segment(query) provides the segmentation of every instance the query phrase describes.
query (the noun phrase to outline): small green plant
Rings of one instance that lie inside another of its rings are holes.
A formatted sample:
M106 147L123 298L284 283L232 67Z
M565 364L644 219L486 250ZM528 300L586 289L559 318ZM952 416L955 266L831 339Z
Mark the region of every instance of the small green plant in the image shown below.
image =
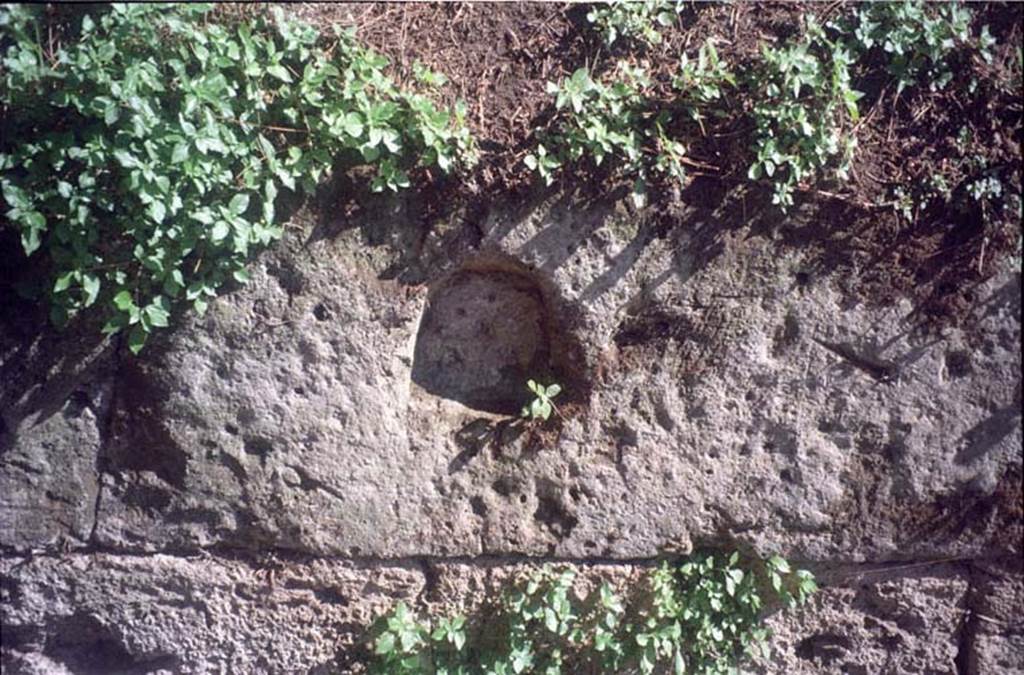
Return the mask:
M809 20L804 39L777 48L763 47L763 64L756 74L758 93L753 113L756 128L754 142L756 157L748 172L750 179L771 178L774 186L772 202L784 210L793 205L793 191L800 183L827 172L846 180L857 140L850 132L852 124L859 119L857 102L863 94L851 88L850 67L852 63L852 55L840 40L831 40L819 25Z
M573 641L580 636L575 629L579 617L570 597L576 574L571 569L555 570L546 566L534 574L523 584L506 593L502 599L501 608L505 638L484 662L484 672L504 675L508 673L539 673L554 675L561 673Z
M722 98L726 85L735 86L736 82L726 63L720 59L713 41L708 40L699 48L697 59L692 61L684 52L681 58L679 72L673 81L673 86L679 94L678 99L687 115L699 123L704 119L704 110Z
M472 632L467 632L465 619L418 622L401 602L392 613L378 620L373 639L375 672L431 675L441 673L501 675L583 673L638 673L672 672L678 675L723 675L734 672L744 659L770 656L767 631L760 622L770 598L790 609L804 603L817 586L810 572L795 570L783 559L775 556L764 561L744 560L738 554L698 553L674 565L666 562L648 573L647 586L634 588L628 601L610 584L604 581L584 599L575 594L575 571L544 566L505 591Z
M973 163L976 171L963 182L963 193L957 191L953 200L955 208L963 214L973 214L979 217L982 224L987 227L998 221L1019 222L1020 206L1020 193L1014 189L1014 183L1008 180L1006 185L1000 177L1000 171L989 167L987 161L979 157Z
M524 161L528 168L537 171L548 186L554 181L557 171L568 163L578 161L586 154L598 167L611 155L628 171L638 172L642 170L641 160L643 143L640 125L642 97L641 90L648 82L642 70L623 66L622 77L607 84L593 80L588 70L582 67L560 84L548 83L548 93L556 97L555 105L560 114L556 124L556 130L541 142L534 153L526 156Z
M375 657L373 672L389 675L416 675L426 673L441 675L463 675L471 671L459 663L462 659L461 652L466 642L465 617L461 616L440 618L434 622L419 622L404 603L400 601L390 615L379 620L372 646Z
M997 198L1002 195L1002 183L996 176L986 176L981 178L974 180L967 184L966 189L967 193L976 202L980 202Z
M641 616L634 639L639 652L636 656L641 674L651 674L659 662L671 663L674 673L698 673L702 675L716 675L734 672L736 664L743 659L770 655L767 648L767 630L759 626L767 592L771 592L789 608L802 604L817 588L812 576L806 571L793 571L784 559L773 557L759 565L741 565L739 554L701 553L674 567L665 563L652 574L650 596Z
M940 205L949 204L952 198L952 191L946 178L941 174L932 174L926 179L910 187L904 186L897 186L892 191L892 201L893 207L907 222L913 222L921 212L934 205Z
M942 89L953 79L953 73L948 59L957 48L971 43L970 27L972 14L967 7L955 2L933 4L917 1L870 3L862 4L853 19L843 22L842 30L853 36L853 47L860 53L876 51L884 55L887 70L897 80L897 91L925 82L931 91ZM975 45L985 60L991 62L991 47L995 42L986 25L981 31Z
M283 17L281 11L230 27L211 21L209 5L116 4L84 13L66 43L55 48L42 38L43 7L15 5L0 6L0 47L3 65L0 90L5 126L0 154L0 182L9 220L18 228L26 255L45 254L52 281L39 291L50 300L52 321L60 326L85 308L98 308L108 334L127 331L128 347L138 353L152 330L167 326L178 306L188 305L201 314L226 281L245 282L248 258L284 234L274 208L281 190L311 192L332 167L370 167L372 190L397 190L409 185L409 169L420 164L449 172L472 161L473 151L462 108L441 110L423 93L399 88L383 73L388 60L360 45L349 31L325 42L312 27Z
M671 83L672 99L664 102L654 98L651 80L643 69L622 62L602 80L595 80L586 68L579 69L569 78L558 84L549 81L548 92L555 97L556 117L551 131L542 135L535 151L524 158L526 166L537 173L549 186L560 171L585 159L599 167L608 160L615 168L615 174L633 181L633 197L638 206L643 206L648 182L655 177L664 177L683 183L686 175L684 168L686 146L672 132L680 120L688 120L702 126L706 108L722 97L725 86L734 84L735 80L719 57L711 41L701 47L694 61L683 55L678 73Z
M528 405L523 407L521 414L522 417L532 420L542 420L547 421L553 411L557 412L557 409L551 399L558 395L562 390L561 386L556 383L546 387L538 383L531 379L527 383L527 387L534 395L533 399Z
M587 14L587 19L601 35L606 45L611 46L620 38L643 42L653 46L662 41L660 29L672 25L683 4L673 0L614 0L607 3L595 5Z

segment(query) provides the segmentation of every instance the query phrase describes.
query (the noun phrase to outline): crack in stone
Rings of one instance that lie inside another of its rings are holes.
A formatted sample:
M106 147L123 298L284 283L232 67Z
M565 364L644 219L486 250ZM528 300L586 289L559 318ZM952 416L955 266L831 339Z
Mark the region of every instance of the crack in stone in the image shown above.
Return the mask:
M969 563L966 567L966 576L968 583L968 587L965 593L965 608L956 633L957 639L957 652L954 658L955 671L957 675L978 675L974 655L974 650L978 628L978 620L976 612L975 573L973 568Z
M93 508L93 514L92 525L87 540L87 545L95 545L101 514L102 497L104 489L104 477L106 473L103 467L103 463L108 451L108 445L112 436L116 412L117 395L119 382L118 378L123 352L123 335L119 335L114 338L116 342L112 353L113 371L109 379L109 391L106 392L107 402L104 418L97 426L99 439L95 461L96 482L97 488Z
M293 464L289 464L288 467L295 471L301 480L300 487L304 491L319 490L331 495L340 500L345 501L346 497L342 492L331 486L311 476L303 467Z
M50 558L57 559L69 559L75 556L90 556L98 554L129 558L177 557L188 560L217 561L248 561L258 565L271 554L283 564L303 564L316 561L348 563L358 565L417 569L424 572L426 566L433 567L446 564L487 566L563 564L587 567L605 566L614 567L653 567L665 560L666 556L624 558L604 557L576 557L503 553L492 553L445 556L422 555L387 557L372 555L345 555L323 554L279 548L262 550L224 545L192 548L169 547L148 551L135 551L96 544L64 550L54 547L23 552L7 547L0 547L0 559ZM809 568L832 568L832 572L822 570L821 577L830 577L834 581L865 574L894 572L904 569L958 562L970 568L973 564L994 560L987 557L954 559L942 558L905 561L900 563L854 562L849 563L793 559L789 561L794 567Z

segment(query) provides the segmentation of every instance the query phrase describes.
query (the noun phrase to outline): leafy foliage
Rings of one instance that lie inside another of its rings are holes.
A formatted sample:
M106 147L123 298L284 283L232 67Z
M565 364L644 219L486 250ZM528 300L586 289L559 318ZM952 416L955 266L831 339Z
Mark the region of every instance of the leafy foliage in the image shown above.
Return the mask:
M865 3L849 16L821 26L808 16L804 33L798 38L778 46L762 46L762 59L744 74L742 94L750 98L755 127L752 143L755 159L747 171L752 180L768 179L774 186L773 203L785 210L793 205L795 190L825 177L846 181L857 144L855 133L862 93L854 87L854 80L879 64L896 79L898 90L925 82L933 91L945 87L952 77L951 57L958 48L975 47L982 58L991 63L994 39L985 26L972 38L970 9L957 3L935 4L908 1L892 3ZM674 101L659 100L658 88L641 68L622 64L605 77L597 78L582 68L560 84L549 83L549 90L556 98L557 119L525 163L549 184L571 164L588 157L596 166L610 160L621 175L634 179L634 199L642 206L647 182L654 177L685 180L687 130L680 127L679 118L688 118L702 127L705 111L722 114L715 104L735 81L708 41L693 62L684 55L679 74L671 84ZM660 39L654 25L659 12L666 12L664 22L671 23L674 4L637 2L604 4L591 10L587 18L602 30L609 45L622 35L643 36L651 44ZM906 195L896 195L900 203L908 204Z
M932 4L918 1L867 3L861 5L854 18L843 27L844 32L852 34L855 47L859 52L879 51L883 55L887 70L897 80L897 92L925 81L932 92L943 88L954 78L948 59L956 48L970 43L971 11L957 2ZM985 26L976 42L984 59L992 61L988 50L995 42Z
M962 151L969 145L967 141L972 132L964 126L959 135L962 140L957 154L947 159L946 170L961 177L950 180L942 173L933 173L922 179L906 185L895 186L892 190L892 206L907 222L914 222L930 208L947 219L956 213L961 221L975 221L987 227L996 222L1016 222L1020 220L1020 194L1013 179L1014 167L1006 165L992 165L984 156L974 153L966 154Z
M586 68L577 69L571 77L559 84L548 82L548 93L556 97L556 108L560 113L555 132L538 144L535 154L528 155L524 160L528 168L536 171L548 185L553 182L557 171L567 163L577 161L586 155L599 167L609 155L628 172L640 172L645 169L641 160L643 143L642 120L644 114L642 88L648 84L645 73L640 69L624 66L621 79L616 79L606 84L593 79Z
M621 62L605 81L594 79L586 68L577 69L569 79L557 84L548 82L548 92L555 97L555 106L558 113L551 132L543 136L535 151L525 158L526 165L550 185L560 170L585 158L598 167L607 160L612 162L618 173L634 181L634 198L639 204L643 202L647 184L651 176L667 177L682 182L685 177L684 162L686 147L671 131L680 119L701 123L706 106L721 98L725 84L734 84L733 77L718 56L713 44L709 42L700 47L696 61L683 56L679 71L671 85L673 100L662 105L652 98L652 83L643 69Z
M528 380L527 386L534 395L535 398L526 406L522 409L521 416L528 419L533 420L541 419L547 421L555 408L551 399L561 392L562 388L559 384L555 383L546 387L532 380Z
M793 204L793 190L799 183L827 172L846 180L857 140L849 131L859 118L857 103L862 93L852 89L850 71L852 54L841 41L830 39L819 25L809 21L806 38L777 48L763 46L763 62L756 74L757 90L753 115L756 126L754 145L757 160L749 167L748 176L756 181L766 175L774 184L773 203L784 210Z
M52 53L40 42L41 8L14 5L0 8L4 70L0 100L5 110L5 138L18 140L1 149L0 166L7 217L20 229L25 254L45 251L52 269L51 316L58 325L85 308L97 306L106 318L105 333L127 330L130 349L139 352L152 329L167 326L176 306L187 302L200 314L228 279L245 282L248 257L283 235L274 208L281 189L310 192L333 166L373 166L372 190L397 190L409 185L408 169L417 164L449 172L472 160L473 149L461 108L441 110L423 93L399 89L384 73L387 59L361 46L350 33L339 33L327 44L312 27L275 15L231 28L209 21L209 5L112 5L107 12L82 15L77 36Z
M503 594L491 620L481 622L477 631L467 637L464 618L416 621L403 603L378 621L373 644L377 672L420 674L446 673L500 675L517 675L522 673L639 672L646 675L667 668L679 675L715 675L734 672L741 659L769 654L766 631L759 621L770 596L790 608L804 603L817 587L809 572L793 570L785 560L776 556L762 562L741 560L739 554L701 553L672 566L666 563L648 573L648 587L627 603L609 583L603 583L582 601L574 594L575 572L544 567ZM456 624L454 639L448 627Z
M682 6L681 2L673 0L634 0L630 1L614 0L607 3L595 5L587 14L587 19L601 35L606 45L611 46L620 38L655 45L661 42L660 28L672 25Z
M773 202L784 210L793 204L792 193L797 184L826 174L845 181L857 143L852 131L859 118L857 102L863 95L851 86L853 68L868 69L878 58L896 82L898 92L909 86L926 83L931 91L944 88L952 79L951 56L959 47L974 46L988 63L993 59L989 48L996 42L985 25L975 41L970 38L971 10L955 2L935 4L907 2L863 3L854 15L823 27L809 20L804 39L776 48L763 48L764 58L755 78L763 84L755 95L754 117L757 127L754 143L757 158L748 173L755 180L767 175L774 182ZM939 183L922 189L898 188L894 195L898 210L908 217L936 196L949 199L949 189Z
M471 672L458 663L460 659L459 653L466 644L465 617L442 618L434 622L419 623L404 603L400 602L389 616L383 617L378 621L378 634L374 642L374 653L376 657L373 671L390 675L412 675L420 673L435 673L439 675L460 675Z
M704 118L703 109L721 99L726 85L735 86L736 81L725 62L721 60L712 41L708 40L699 48L696 61L692 60L684 53L681 58L679 72L672 84L678 94L678 100L687 114L693 119L698 122Z

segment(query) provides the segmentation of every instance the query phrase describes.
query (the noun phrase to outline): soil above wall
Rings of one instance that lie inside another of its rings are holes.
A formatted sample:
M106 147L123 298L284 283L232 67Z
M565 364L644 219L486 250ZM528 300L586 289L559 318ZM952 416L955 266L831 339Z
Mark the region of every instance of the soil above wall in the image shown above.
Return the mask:
M1021 74L1013 62L1020 48L1024 9L1016 3L972 4L976 26L987 25L997 40L993 63L958 53L953 84L938 92L905 90L898 93L892 80L873 76L853 83L867 95L859 102L864 120L857 128L858 150L849 182L803 193L804 205L813 211L817 227L793 228L773 213L766 186L753 186L747 211L722 209L724 196L746 180L746 170L753 158L747 146L752 102L743 95L726 96L730 114L708 126L707 135L693 143L690 153L698 168L683 195L666 194L655 206L669 221L680 205L726 212L717 224L724 229L753 228L780 232L785 245L809 249L808 272L847 270L854 273L847 291L851 300L886 304L903 295L913 298L917 316L929 327L968 322L978 282L990 276L1004 255L1019 251L1020 237L1015 217L986 225L977 211L958 215L940 207L916 213L911 227L890 208L871 205L891 203L891 189L917 185L940 173L955 191L979 174L959 158L984 157L989 167L1007 167L1015 191L1020 194ZM521 195L534 181L522 160L553 117L552 99L544 87L585 66L600 74L622 58L642 64L654 78L670 79L683 52L692 53L707 39L714 38L721 58L739 73L759 59L761 45L791 37L805 14L833 20L849 8L835 3L689 4L658 46L645 51L621 42L609 50L586 26L587 6L532 3L370 5L305 5L297 14L326 29L335 24L356 27L359 37L392 60L397 77L409 78L417 61L447 75L451 84L441 93L450 102L465 100L469 113L468 123L479 143L482 160L468 183L458 181L437 192L437 204L425 203L424 226L455 202L463 204L470 215L488 211L497 194ZM578 166L560 187L592 195L611 194L617 186L605 173ZM963 127L971 130L970 142L958 145L955 140ZM977 83L969 94L966 81Z

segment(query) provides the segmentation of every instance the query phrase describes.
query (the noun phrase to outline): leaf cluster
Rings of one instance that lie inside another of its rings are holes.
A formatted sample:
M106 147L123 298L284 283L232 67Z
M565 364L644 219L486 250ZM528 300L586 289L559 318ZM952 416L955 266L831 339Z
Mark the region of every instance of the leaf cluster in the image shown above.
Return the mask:
M634 182L634 199L642 205L648 181L653 177L666 177L682 182L685 178L684 160L687 148L672 131L688 121L701 124L705 108L722 97L725 86L734 84L734 79L710 41L701 46L695 60L683 55L678 72L670 86L672 98L668 101L658 101L652 94L653 83L643 69L622 62L605 78L595 80L588 69L581 68L560 83L548 82L548 93L554 97L557 114L550 131L542 135L534 153L528 154L523 162L550 186L560 171L585 159L598 167L607 161L612 162L617 174Z
M655 673L668 669L679 675L715 675L733 672L742 659L768 655L767 632L761 625L762 611L771 600L792 608L804 603L817 588L811 573L792 569L784 559L775 556L765 561L742 560L738 554L699 553L675 565L665 563L648 573L647 586L628 601L606 581L581 600L574 592L575 572L544 567L503 593L492 617L467 636L463 617L456 617L459 645L438 627L450 625L449 620L417 622L402 603L380 620L372 641L378 672L419 674L448 673L498 675L582 673Z
M827 174L846 180L857 141L851 130L859 118L857 102L864 94L853 89L851 83L852 53L841 40L830 38L822 27L809 19L805 38L779 47L763 46L761 63L754 78L756 90L753 117L755 124L753 147L756 157L747 174L753 181L766 177L772 180L774 189L772 202L784 210L793 204L793 191L800 182Z
M373 649L375 657L372 671L388 675L414 675L424 673L434 673L438 675L463 675L470 672L460 661L459 652L466 645L465 616L446 617L431 621L419 622L403 602L399 602L389 616L378 618Z
M548 420L552 412L556 410L552 399L562 391L562 387L556 383L551 384L546 387L532 380L528 380L527 385L528 389L533 393L534 397L528 405L523 407L521 414L522 417L530 420Z
M924 82L934 91L947 85L952 76L951 57L956 49L972 47L989 63L994 39L985 25L976 38L971 35L971 11L960 3L930 4L910 1L864 4L849 15L821 27L812 17L805 17L805 30L795 38L777 46L762 45L762 58L743 72L740 95L750 101L754 130L750 141L755 158L748 168L748 178L773 183L773 203L784 211L793 205L795 189L825 177L846 181L857 145L855 132L859 119L858 101L864 96L853 83L879 64L896 80L898 89ZM558 173L585 156L598 165L611 158L619 173L634 179L634 200L642 206L648 180L654 175L685 181L686 139L695 131L677 123L680 116L698 122L702 134L704 113L726 116L720 105L726 85L737 84L710 42L703 46L695 62L683 56L679 74L672 82L674 101L664 101L641 68L621 66L598 80L583 68L559 84L549 83L549 90L556 98L557 115L551 131L540 135L536 151L526 157L526 165L550 185ZM648 3L615 3L594 8L588 16L594 25L648 26L655 11L670 11L669 4L658 10ZM626 29L605 31L609 44Z
M372 190L397 190L409 185L408 171L415 166L436 166L446 173L472 161L473 148L461 108L439 109L425 93L399 88L384 72L388 60L360 45L350 32L326 40L313 28L275 13L230 28L210 20L210 5L118 5L84 13L77 35L56 50L44 49L41 7L11 5L0 8L0 45L3 67L0 94L7 141L0 150L0 182L9 220L19 229L25 254L45 253L53 284L41 291L50 299L52 320L59 325L85 308L97 307L109 335L127 329L129 348L138 353L151 330L166 326L178 305L189 305L200 314L227 280L246 281L245 261L284 233L275 210L280 190L311 192L331 168L372 167Z
M619 39L655 45L660 44L661 39L660 29L672 25L683 4L675 0L613 0L613 1L596 5L587 13L586 18L600 34L606 46L611 46Z
M871 52L880 54L889 74L896 79L898 93L909 86L925 83L932 92L943 89L954 78L949 58L959 48L972 43L970 30L971 14L969 8L956 2L935 4L907 0L898 2L864 3L843 27L845 33L852 35L852 45L857 51L866 55ZM985 61L991 62L992 58L989 48L996 42L984 25L975 43Z

